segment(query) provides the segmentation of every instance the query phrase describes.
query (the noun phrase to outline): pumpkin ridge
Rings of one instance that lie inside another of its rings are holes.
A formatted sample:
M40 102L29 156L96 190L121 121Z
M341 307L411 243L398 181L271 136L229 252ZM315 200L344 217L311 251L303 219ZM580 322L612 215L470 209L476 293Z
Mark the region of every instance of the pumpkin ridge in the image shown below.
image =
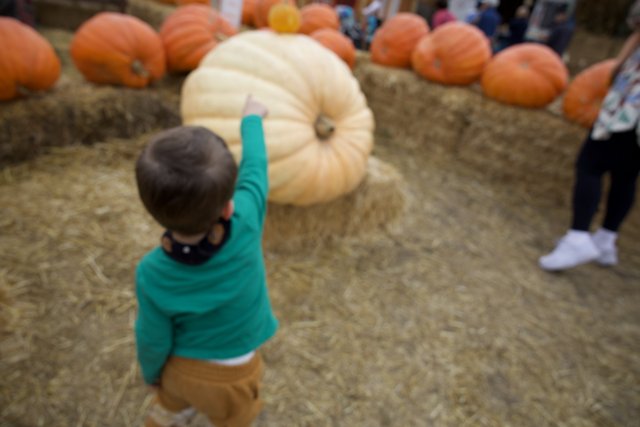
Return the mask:
M90 55L91 60L96 63L104 62L105 64L110 63L124 64L129 62L129 56L127 52L121 49L121 46L112 45L108 39L96 33L89 32L82 35L82 39L76 43L76 50L84 51L92 47L96 50ZM101 51L103 56L100 58L96 56L96 51ZM111 46L117 47L117 49L110 49ZM74 47L72 42L72 52Z
M318 144L305 142L305 144L302 144L301 148L290 155L273 162L269 163L269 169L281 169L287 171L282 175L286 176L282 183L274 183L273 189L270 184L270 191L273 190L276 194L282 187L284 183L285 187L288 183L293 182L300 178L300 173L306 169L308 169L305 163L298 161L298 157L303 157L307 155L304 151L311 150L317 151ZM273 180L269 180L271 184Z
M342 144L340 144L340 147L349 147L353 153L357 153L357 156L353 156L359 158L367 157L371 154L373 147L373 140L365 147L362 146L360 138L356 139L353 133L349 135L345 135L342 132L340 135L345 142ZM359 142L353 142L357 140Z
M300 98L298 92L289 86L280 86L279 83L251 73L250 70L225 68L229 71L238 72L271 84L280 87L299 101L303 106L304 104ZM262 47L259 49L249 43L243 41L244 47L248 50L258 51L259 53L276 60L278 62L286 62L286 65L295 67L296 64L292 64L291 62L271 51ZM308 82L305 78L301 77L299 81L305 83L308 87ZM307 109L308 112L311 118L311 111ZM272 35L275 37L282 37L275 34ZM283 36L286 37L296 37L294 36ZM213 66L218 67L218 64Z
M315 198L320 203L324 202L327 197L327 192L328 188L327 183L331 182L325 178L329 175L326 170L331 168L327 153L323 145L315 145L313 149L314 153L306 155L313 158L316 163L316 167L312 169L308 168L303 168L297 178L300 180L299 192L293 192L294 196L298 201L303 206L309 203L311 198Z
M225 70L229 72L237 73L245 75L251 78L259 80L264 83L266 83L278 89L283 89L293 97L303 107L303 111L307 111L307 116L311 116L311 111L306 107L304 107L304 103L301 101L296 92L293 91L280 85L276 82L267 79L261 76L249 73L250 71L233 68L225 67L218 64L209 67L214 68Z
M355 182L358 186L364 174L364 167L359 166L363 164L362 160L363 156L358 151L354 149L351 143L336 145L334 150L333 155L341 165L341 169L346 172L342 174L341 186L346 192L350 192L355 187L351 188L350 183ZM367 155L364 162L366 164ZM356 170L357 168L361 170Z

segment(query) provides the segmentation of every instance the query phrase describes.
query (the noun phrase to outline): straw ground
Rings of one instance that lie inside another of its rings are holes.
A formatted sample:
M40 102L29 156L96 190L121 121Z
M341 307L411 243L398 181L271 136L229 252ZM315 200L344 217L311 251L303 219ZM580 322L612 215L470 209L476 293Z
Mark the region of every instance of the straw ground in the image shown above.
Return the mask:
M621 265L607 270L591 264L559 275L539 271L535 259L553 246L553 239L563 232L569 217L570 164L582 132L549 113L508 109L481 99L477 93L458 90L450 92L463 97L455 105L469 107L438 116L416 101L411 120L399 121L396 111L380 100L407 92L421 98L430 91L450 100L439 87L418 81L408 72L389 72L364 63L358 71L378 121L376 156L402 172L407 205L401 217L359 236L314 241L294 252L273 247L265 252L272 302L282 325L276 337L262 349L268 367L264 390L266 405L258 426L636 426L640 417L640 246L640 223L636 208L620 237ZM0 418L2 426L138 426L151 399L136 366L132 329L135 313L133 274L136 261L158 241L160 231L139 206L131 167L147 135L125 139L110 139L92 146L59 147L27 162L2 169L0 180L0 328ZM541 132L525 132L526 140L508 139L516 116ZM525 145L539 144L536 156L507 155ZM463 119L471 122L460 138L449 137ZM482 130L479 147L465 143ZM296 223L295 211L282 219ZM554 150L554 137L565 142ZM541 165L536 185L535 162Z

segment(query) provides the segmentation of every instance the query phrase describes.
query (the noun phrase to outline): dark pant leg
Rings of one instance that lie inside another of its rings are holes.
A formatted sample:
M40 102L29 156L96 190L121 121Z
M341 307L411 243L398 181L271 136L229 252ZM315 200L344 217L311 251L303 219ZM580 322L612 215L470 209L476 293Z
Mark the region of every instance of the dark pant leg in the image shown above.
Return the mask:
M595 141L588 137L584 143L578 156L576 164L576 172L575 183L573 193L573 216L571 229L583 231L588 231L599 204L602 190L602 176L606 172L605 149L605 145L610 141Z
M636 192L636 186L638 175L640 171L640 147L638 143L637 135L635 129L632 131L613 135L610 142L612 145L611 184L607 204L607 209L603 225L605 229L617 232L624 219L630 211L633 205Z

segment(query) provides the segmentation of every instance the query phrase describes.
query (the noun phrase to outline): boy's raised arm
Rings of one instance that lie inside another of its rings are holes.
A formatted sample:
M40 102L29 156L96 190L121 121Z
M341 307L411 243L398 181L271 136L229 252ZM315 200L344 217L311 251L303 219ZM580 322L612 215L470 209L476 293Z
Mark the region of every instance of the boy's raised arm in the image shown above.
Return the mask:
M262 120L268 113L266 108L249 96L244 108L241 127L242 147L242 159L240 164L234 199L237 207L246 204L251 204L258 215L256 219L261 227L266 211L268 188L268 165Z

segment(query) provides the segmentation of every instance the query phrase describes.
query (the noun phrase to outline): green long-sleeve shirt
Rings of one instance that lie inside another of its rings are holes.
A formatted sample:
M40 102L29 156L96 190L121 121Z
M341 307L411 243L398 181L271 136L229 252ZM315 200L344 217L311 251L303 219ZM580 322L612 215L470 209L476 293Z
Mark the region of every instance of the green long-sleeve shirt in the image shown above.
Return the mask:
M144 256L136 269L136 292L138 300L138 315L135 326L138 357L145 382L151 384L158 381L167 358L172 355L196 359L222 359L236 357L253 351L274 335L278 325L269 301L261 242L268 193L267 160L261 117L250 116L242 120L241 128L243 151L233 200L235 208L231 221L231 235L224 245L211 259L200 265L187 265L174 260L157 247Z

